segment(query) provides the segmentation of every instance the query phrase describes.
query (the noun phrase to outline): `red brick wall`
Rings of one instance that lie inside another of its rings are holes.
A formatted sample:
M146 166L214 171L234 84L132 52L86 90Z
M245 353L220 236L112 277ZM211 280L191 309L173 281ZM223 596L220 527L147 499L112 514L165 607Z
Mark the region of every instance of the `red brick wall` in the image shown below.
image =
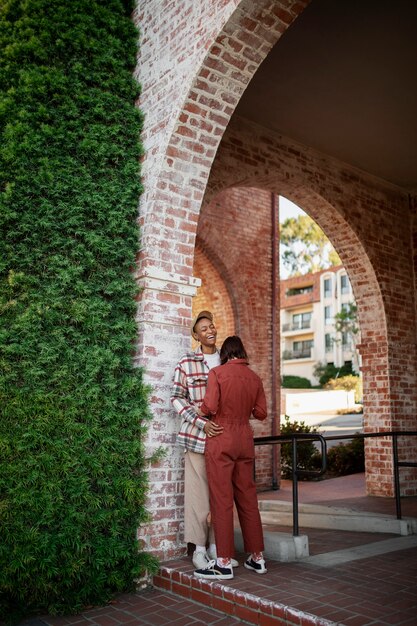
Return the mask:
M180 0L138 0L134 18L141 31L140 51L136 74L143 88L139 104L145 115L143 136L145 152L142 168L144 191L139 209L141 244L137 262L137 280L141 288L137 316L138 327L137 364L145 367L146 380L152 385L152 419L147 440L149 453L162 444L168 454L159 467L149 467L151 488L147 505L156 521L139 532L145 546L164 559L179 553L182 536L182 457L179 449L174 445L178 422L170 407L169 400L172 373L178 358L190 345L191 300L198 286L192 275L196 233L200 210L210 170L224 131L244 90L260 64L286 29L308 4L309 0ZM149 538L160 548L155 550ZM177 508L171 508L175 500Z
M158 466L151 466L148 505L153 521L139 532L145 547L163 559L178 555L182 548L183 492L182 454L174 444L179 423L169 404L172 373L179 355L189 347L192 300L200 283L193 277L196 236L199 227L199 244L204 253L226 222L213 203L209 203L219 220L216 224L205 217L205 206L198 221L205 192L207 203L230 186L250 187L287 196L311 214L332 241L348 271L358 305L363 338L361 349L364 367L367 429L415 428L416 402L416 247L415 202L411 210L407 194L315 152L242 122L237 129L230 120L240 97L261 62L285 30L309 2L305 0L139 0L135 18L141 30L141 46L137 74L143 88L139 104L145 113L143 177L145 190L138 213L142 232L136 277L142 289L138 303L138 326L137 363L146 367L146 379L152 386L152 419L146 444L149 453L162 444L167 456ZM223 278L231 301L237 332L242 334L254 364L266 382L270 365L268 325L263 325L268 302L259 286L266 274L258 272L255 261L266 239L262 224L259 240L251 240L249 229L259 227L253 201L248 200L254 222L227 223L228 229L244 242L252 241L251 258L216 244L210 261ZM368 492L383 494L391 490L391 456L380 454L382 446L370 445L368 457ZM239 221L239 211L236 205L233 213Z
M219 348L226 337L235 334L235 318L231 296L228 291L227 286L221 275L222 269L222 265L220 261L215 264L219 266L219 270L199 245L195 249L193 276L200 277L202 284L192 302L193 317L197 315L199 311L207 309L213 313L217 331L217 344ZM193 348L197 347L197 342L193 342Z
M413 266L412 233L412 214L407 193L401 190L242 119L233 119L225 133L214 164L206 194L207 199L215 196L223 188L235 184L251 186L257 184L285 196L303 208L319 225L332 242L348 272L358 307L362 341L359 347L363 362L365 414L365 431L412 430L416 428L417 396L416 300L414 273L409 270ZM392 494L392 456L383 440L368 440L367 445L367 488L369 493L377 495ZM414 470L402 470L402 488L404 492L417 488L412 481ZM407 444L408 461L417 456L417 446L415 442Z
M253 422L256 436L270 435L273 417L271 412L272 400L271 357L272 325L271 256L272 252L271 231L271 193L262 190L251 188L233 188L220 193L210 203L203 206L198 226L198 237L199 247L206 251L209 257L217 259L221 274L217 278L226 284L229 292L233 295L235 332L241 337L249 356L252 368L262 377L269 404L269 416L266 422ZM256 481L259 489L271 488L272 481L271 464L271 446L256 448ZM204 284L213 278L211 273L206 277L204 273L197 274L200 256L197 252L195 274L202 278ZM279 363L276 377L279 382ZM279 332L277 325L274 332Z

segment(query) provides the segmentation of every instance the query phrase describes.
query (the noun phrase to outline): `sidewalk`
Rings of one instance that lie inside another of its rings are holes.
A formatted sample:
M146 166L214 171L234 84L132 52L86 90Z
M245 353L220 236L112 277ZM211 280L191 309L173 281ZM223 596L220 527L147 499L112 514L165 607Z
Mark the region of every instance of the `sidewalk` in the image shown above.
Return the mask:
M235 578L224 585L195 579L190 558L186 557L160 565L160 574L153 579L157 588L131 594L120 595L111 605L86 611L80 615L63 618L44 616L24 622L25 626L117 626L155 626L167 624L181 626L206 624L220 626L249 623L259 626L282 626L286 624L301 626L328 626L337 624L347 626L417 626L417 535L402 537L395 535L301 528L300 533L309 535L310 557L302 561L286 563L268 560L268 574L260 577L241 566L235 570ZM375 498L364 495L364 479L362 474L310 483L300 483L300 502L347 506L360 510L395 515L395 501L390 498ZM291 499L291 484L284 480L280 490L260 494L260 499ZM402 499L403 516L417 517L417 497ZM290 533L292 528L275 526L267 529ZM241 563L245 555L237 555Z

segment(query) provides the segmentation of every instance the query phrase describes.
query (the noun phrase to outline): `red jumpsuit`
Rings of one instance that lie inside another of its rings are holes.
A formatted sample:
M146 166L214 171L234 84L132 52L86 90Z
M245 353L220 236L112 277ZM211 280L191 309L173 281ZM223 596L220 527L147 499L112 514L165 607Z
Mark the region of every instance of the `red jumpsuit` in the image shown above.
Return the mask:
M206 440L205 456L210 498L210 507L215 535L218 558L234 557L234 540L233 503L236 505L243 537L245 550L249 553L262 552L264 548L262 527L259 512L255 485L253 477L254 446L252 429L249 423L250 414L263 421L267 415L265 395L261 379L248 366L246 359L232 359L225 364L214 368L209 373L206 393L201 409L204 415L211 415L214 422L225 428L221 434Z

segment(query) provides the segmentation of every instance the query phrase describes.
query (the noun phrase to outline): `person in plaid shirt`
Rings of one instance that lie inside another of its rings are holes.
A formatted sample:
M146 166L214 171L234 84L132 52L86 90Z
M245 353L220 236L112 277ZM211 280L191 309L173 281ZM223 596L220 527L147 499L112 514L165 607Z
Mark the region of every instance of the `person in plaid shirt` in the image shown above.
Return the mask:
M207 429L210 428L214 435L221 433L223 429L207 418L200 416L198 412L205 395L209 370L220 364L219 353L216 348L217 332L211 311L201 311L193 320L191 329L192 337L201 344L197 349L182 356L175 369L171 398L171 403L182 420L176 442L185 449L185 501L184 538L186 543L192 543L196 546L193 556L193 563L196 568L206 567L209 561L216 553L214 534L212 527L208 522L210 506L204 454ZM210 544L208 555L206 549L207 540Z

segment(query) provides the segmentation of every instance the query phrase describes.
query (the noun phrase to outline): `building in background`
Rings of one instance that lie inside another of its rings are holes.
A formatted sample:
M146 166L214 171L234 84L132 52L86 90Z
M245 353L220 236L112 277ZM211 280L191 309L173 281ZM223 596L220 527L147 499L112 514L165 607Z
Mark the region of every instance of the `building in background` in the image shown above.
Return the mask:
M281 345L282 375L300 376L309 379L314 386L319 382L313 373L317 363L333 364L338 368L349 362L355 367L355 347L349 333L336 332L335 323L335 315L344 309L348 310L351 304L355 304L351 286L346 270L341 265L318 272L281 280L280 297L281 319Z

